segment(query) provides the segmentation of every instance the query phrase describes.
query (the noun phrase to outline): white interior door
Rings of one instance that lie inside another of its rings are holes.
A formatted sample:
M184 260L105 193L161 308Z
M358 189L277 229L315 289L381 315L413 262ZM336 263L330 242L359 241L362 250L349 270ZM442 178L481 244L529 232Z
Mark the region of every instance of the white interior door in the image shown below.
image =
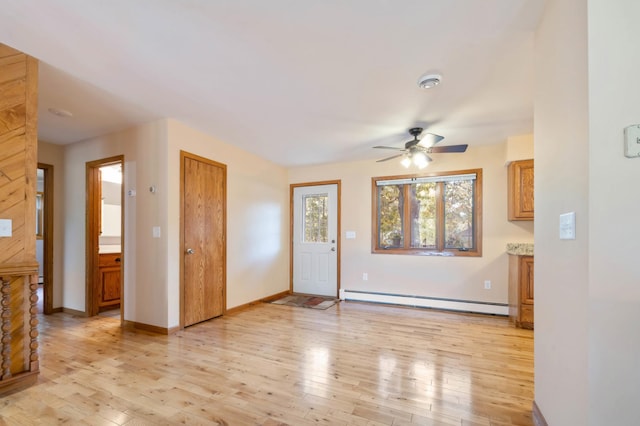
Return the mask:
M293 195L293 292L300 293L338 297L337 281L338 237L338 207L337 184L295 187Z

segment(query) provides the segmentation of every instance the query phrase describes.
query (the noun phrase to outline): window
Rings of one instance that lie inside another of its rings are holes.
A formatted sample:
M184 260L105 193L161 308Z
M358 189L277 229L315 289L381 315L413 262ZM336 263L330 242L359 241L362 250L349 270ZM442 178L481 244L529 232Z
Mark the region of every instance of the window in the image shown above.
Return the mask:
M311 243L317 242L321 243L328 243L328 215L327 211L328 205L328 194L317 194L315 195L307 195L303 196L304 217L304 243Z
M373 219L373 231L372 252L377 253L406 254L437 254L451 256L481 256L482 243L481 239L482 169L393 177L378 177L372 179Z

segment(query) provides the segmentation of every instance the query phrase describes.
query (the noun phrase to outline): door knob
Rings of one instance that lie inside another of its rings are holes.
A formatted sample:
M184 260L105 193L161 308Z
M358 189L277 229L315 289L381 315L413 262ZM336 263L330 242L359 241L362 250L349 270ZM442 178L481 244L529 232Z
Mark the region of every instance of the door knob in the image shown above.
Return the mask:
M335 251L334 252L337 250L335 249L337 248L333 247L332 246L331 251Z
M189 248L186 250L186 254L190 255L194 254L194 250L191 248Z

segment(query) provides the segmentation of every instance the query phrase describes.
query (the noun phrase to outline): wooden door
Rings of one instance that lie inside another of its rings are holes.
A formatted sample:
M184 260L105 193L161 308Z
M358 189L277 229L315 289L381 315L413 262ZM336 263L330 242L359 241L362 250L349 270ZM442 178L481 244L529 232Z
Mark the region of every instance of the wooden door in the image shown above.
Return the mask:
M185 152L181 152L182 178L183 182L182 189L183 226L182 233L183 270L182 283L182 325L189 326L222 315L226 306L226 166Z

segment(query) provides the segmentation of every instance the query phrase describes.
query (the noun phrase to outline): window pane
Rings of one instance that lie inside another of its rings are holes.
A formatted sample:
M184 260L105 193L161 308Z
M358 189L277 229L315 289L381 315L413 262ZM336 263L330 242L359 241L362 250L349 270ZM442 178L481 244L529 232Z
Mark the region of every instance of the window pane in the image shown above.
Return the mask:
M474 197L473 188L473 181L469 180L468 181L450 182L445 183L444 195L445 207L445 248L452 249L465 248L470 249L475 247L473 239L473 214L474 210L473 201Z
M378 187L378 227L379 233L378 237L379 247L403 247L403 237L402 214L404 203L404 199L402 185L387 185Z
M436 248L436 193L437 183L422 183L416 184L410 186L411 200L411 220L412 224L411 233L411 248Z
M304 242L308 243L312 242L323 243L328 243L328 194L318 194L316 195L308 195L304 196L304 233Z

